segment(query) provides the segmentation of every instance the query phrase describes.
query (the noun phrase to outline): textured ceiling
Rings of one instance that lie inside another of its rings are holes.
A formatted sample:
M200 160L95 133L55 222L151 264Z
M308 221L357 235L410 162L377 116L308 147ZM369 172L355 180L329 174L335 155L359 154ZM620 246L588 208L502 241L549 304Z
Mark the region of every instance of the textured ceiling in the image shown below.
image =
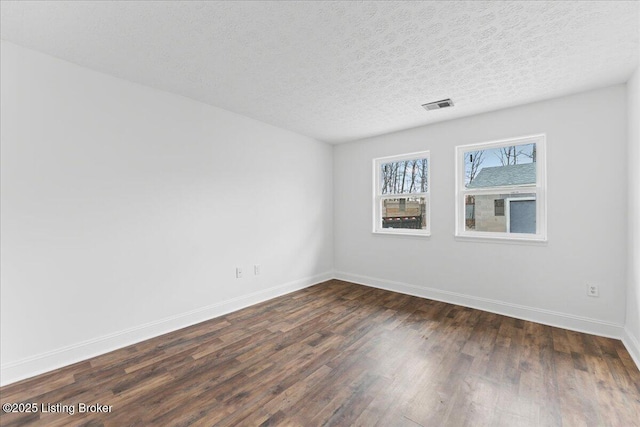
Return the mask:
M626 81L638 63L639 3L635 1L473 2L297 2L61 1L23 2L1 1L1 38L102 72L205 102L330 143L342 142ZM427 113L420 104L451 97L456 107Z

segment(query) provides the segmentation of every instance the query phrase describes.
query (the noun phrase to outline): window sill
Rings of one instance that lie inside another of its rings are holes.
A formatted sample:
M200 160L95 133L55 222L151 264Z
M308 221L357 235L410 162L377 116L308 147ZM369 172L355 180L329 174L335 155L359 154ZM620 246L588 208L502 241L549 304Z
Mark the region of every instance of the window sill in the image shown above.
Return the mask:
M431 232L423 232L419 233L413 232L406 232L395 230L397 231L381 231L377 230L372 232L372 234L377 235L387 235L391 236L410 237L427 238L431 236Z
M544 246L548 245L548 238L522 238L512 237L490 236L482 236L460 235L455 235L454 237L456 241L475 242L484 243L507 244L523 245Z

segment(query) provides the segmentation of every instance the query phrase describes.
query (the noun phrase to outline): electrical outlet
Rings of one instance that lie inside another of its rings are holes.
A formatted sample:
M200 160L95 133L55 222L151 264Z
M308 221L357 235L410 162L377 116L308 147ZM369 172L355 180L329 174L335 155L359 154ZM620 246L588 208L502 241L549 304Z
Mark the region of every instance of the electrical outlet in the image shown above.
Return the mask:
M599 289L597 285L588 284L587 287L587 295L593 297L599 297Z
M258 264L254 265L254 275L260 275L261 269L260 270L260 266L261 265Z
M236 267L236 278L242 278L243 276L243 272L241 267Z

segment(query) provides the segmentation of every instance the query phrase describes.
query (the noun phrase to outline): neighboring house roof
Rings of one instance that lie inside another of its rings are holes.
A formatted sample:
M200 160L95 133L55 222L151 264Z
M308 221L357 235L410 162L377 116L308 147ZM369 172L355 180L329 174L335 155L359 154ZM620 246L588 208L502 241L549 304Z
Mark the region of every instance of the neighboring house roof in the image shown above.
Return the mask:
M502 186L515 185L532 184L536 183L536 163L528 163L524 164L510 165L504 166L488 167L481 169L472 182L467 185L467 188L495 187Z

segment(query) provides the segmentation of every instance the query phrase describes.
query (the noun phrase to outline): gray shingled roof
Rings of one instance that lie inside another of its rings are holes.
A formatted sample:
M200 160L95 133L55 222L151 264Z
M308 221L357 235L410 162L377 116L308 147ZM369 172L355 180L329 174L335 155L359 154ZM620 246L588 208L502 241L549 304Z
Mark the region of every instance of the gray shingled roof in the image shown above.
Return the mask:
M467 188L494 187L512 185L535 184L536 180L536 163L529 163L525 164L511 165L504 166L488 167L481 169L472 182L467 185Z

